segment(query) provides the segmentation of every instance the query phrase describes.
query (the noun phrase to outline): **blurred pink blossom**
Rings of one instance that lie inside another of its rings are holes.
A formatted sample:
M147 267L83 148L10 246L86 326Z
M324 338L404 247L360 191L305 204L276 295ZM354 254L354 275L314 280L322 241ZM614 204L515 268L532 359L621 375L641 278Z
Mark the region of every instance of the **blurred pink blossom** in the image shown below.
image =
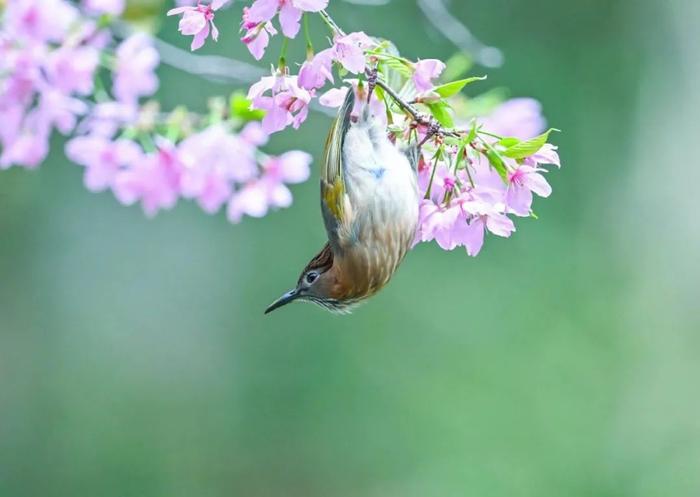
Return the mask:
M99 50L89 45L76 47L64 46L60 47L47 56L45 68L48 81L54 87L64 93L76 93L82 95L88 95L93 92L95 71L99 63Z
M115 141L99 136L81 136L71 139L66 145L66 155L72 161L85 167L84 183L87 189L94 192L98 192L112 187L119 172L138 163L143 157L140 147L132 141L121 139Z
M114 16L118 16L122 14L126 6L126 0L83 0L83 5L87 12L94 14L108 14Z
M113 187L115 195L120 202L126 205L130 205L136 202L141 202L143 210L147 216L152 217L160 210L168 210L175 206L179 197L180 178L182 173L182 165L177 154L177 150L170 144L161 144L158 150L154 153L149 154L129 168L119 173L115 179Z
M259 178L248 183L239 191L234 194L228 206L228 217L231 222L239 223L244 215L252 217L262 217L266 215L270 208L285 208L290 206L292 202L292 195L285 183L290 184L299 183L307 180L310 173L309 168L312 158L308 153L293 151L278 157L270 157L263 166L263 175Z
M58 129L62 134L66 135L71 132L75 128L77 121L77 116L85 114L88 110L87 104L83 101L65 94L51 87L48 86L41 89L39 99L39 104L32 112L36 117L38 125L47 130L47 135L52 126Z
M0 169L6 169L13 165L19 165L31 169L38 167L48 154L49 144L49 138L45 129L37 128L27 123L24 128L16 133L12 140L7 143L3 144L3 149L0 155Z
M116 134L119 130L135 122L138 118L138 106L134 103L127 103L116 101L105 101L94 105L89 113L86 117L78 126L77 130L79 134L89 134L107 137L111 137Z
M120 44L116 51L116 65L114 75L113 88L114 94L118 100L127 103L136 103L140 97L152 95L157 90L159 83L155 71L159 63L159 54L152 45L152 41L149 36L144 33L137 33L132 35Z
M506 137L514 137L522 140L526 140L535 137L544 131L546 127L546 121L543 116L541 110L541 104L536 100L529 98L516 98L507 101L501 104L490 114L480 120L485 130Z
M255 147L239 136L232 134L222 125L214 125L185 139L178 147L178 154L183 166L181 181L182 195L186 198L196 198L202 209L209 213L215 213L230 198L232 191L231 182L247 182L257 176L258 172L255 154Z
M65 0L10 0L6 5L3 22L3 28L12 39L29 39L39 42L62 42L71 28L79 18L79 10Z

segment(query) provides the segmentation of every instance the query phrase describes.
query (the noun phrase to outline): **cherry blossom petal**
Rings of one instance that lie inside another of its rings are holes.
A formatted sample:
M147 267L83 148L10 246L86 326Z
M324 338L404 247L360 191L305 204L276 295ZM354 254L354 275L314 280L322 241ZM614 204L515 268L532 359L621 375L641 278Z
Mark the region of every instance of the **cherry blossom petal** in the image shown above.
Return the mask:
M302 11L295 7L291 3L287 2L280 8L279 19L283 34L289 38L295 38L300 30L300 22L302 14Z
M328 0L291 0L293 5L297 8L303 11L310 12L317 12L324 9L328 6Z
M277 12L280 2L279 0L256 0L247 11L247 17L249 21L257 23L266 22L272 19Z

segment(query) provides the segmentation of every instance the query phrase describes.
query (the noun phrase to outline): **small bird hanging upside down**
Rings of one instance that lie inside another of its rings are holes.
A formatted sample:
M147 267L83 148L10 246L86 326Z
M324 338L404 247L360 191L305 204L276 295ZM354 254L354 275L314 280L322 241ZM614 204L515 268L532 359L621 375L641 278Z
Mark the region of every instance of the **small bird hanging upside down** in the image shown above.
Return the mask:
M385 126L371 115L368 105L364 105L357 122L352 122L351 115L355 102L354 92L350 89L337 118L331 127L326 145L321 177L321 208L329 241L302 271L295 288L286 293L266 309L266 314L296 300L313 302L335 313L349 313L353 307L375 294L386 285L399 266L412 244L418 224L419 196L416 177L417 149L412 147L406 154L399 150L388 138Z

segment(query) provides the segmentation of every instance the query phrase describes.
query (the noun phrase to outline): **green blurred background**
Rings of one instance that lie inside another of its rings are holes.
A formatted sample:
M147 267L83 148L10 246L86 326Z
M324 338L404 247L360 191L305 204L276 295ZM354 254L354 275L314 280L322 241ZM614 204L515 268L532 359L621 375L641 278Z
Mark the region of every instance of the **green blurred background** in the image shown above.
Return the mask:
M556 136L565 166L549 176L555 195L535 205L540 220L523 220L511 241L491 237L478 259L425 244L414 250L388 289L349 317L336 317L311 306L295 305L265 317L263 308L295 279L306 261L324 241L315 179L296 188L293 208L235 226L185 203L149 222L137 208L122 208L109 194L91 195L83 189L80 168L67 162L59 149L37 173L16 169L0 173L0 496L339 497L700 496L700 228L696 213L700 165L694 151L700 129L698 0L454 0L450 9L487 43L503 49L507 63L498 70L474 69L490 76L484 88L509 86L513 95L538 97L551 124L566 131ZM356 6L333 0L330 9L345 27L391 38L410 56L447 58L455 48L427 22L413 0L394 0L386 6ZM163 67L160 96L166 108L181 103L203 109L208 96L233 90ZM329 118L313 113L306 127L274 137L272 152L300 145L318 157ZM222 39L203 50L249 60L235 35L241 7L240 2L218 18ZM161 37L185 47L172 18L161 27Z

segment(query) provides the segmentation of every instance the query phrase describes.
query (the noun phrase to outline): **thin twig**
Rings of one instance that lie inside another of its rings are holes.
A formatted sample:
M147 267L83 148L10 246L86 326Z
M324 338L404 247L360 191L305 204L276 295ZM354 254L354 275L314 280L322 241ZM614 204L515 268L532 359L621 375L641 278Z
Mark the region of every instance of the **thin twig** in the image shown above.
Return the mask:
M410 115L417 124L429 126L433 130L432 135L438 135L460 137L460 133L446 129L430 117L419 112L416 108L406 101L380 77L376 77L376 85L379 87L395 101L397 105ZM346 35L345 33L326 11L322 10L320 14L323 19L335 34L342 37ZM364 74L369 78L374 78L374 70L371 68L367 68Z

